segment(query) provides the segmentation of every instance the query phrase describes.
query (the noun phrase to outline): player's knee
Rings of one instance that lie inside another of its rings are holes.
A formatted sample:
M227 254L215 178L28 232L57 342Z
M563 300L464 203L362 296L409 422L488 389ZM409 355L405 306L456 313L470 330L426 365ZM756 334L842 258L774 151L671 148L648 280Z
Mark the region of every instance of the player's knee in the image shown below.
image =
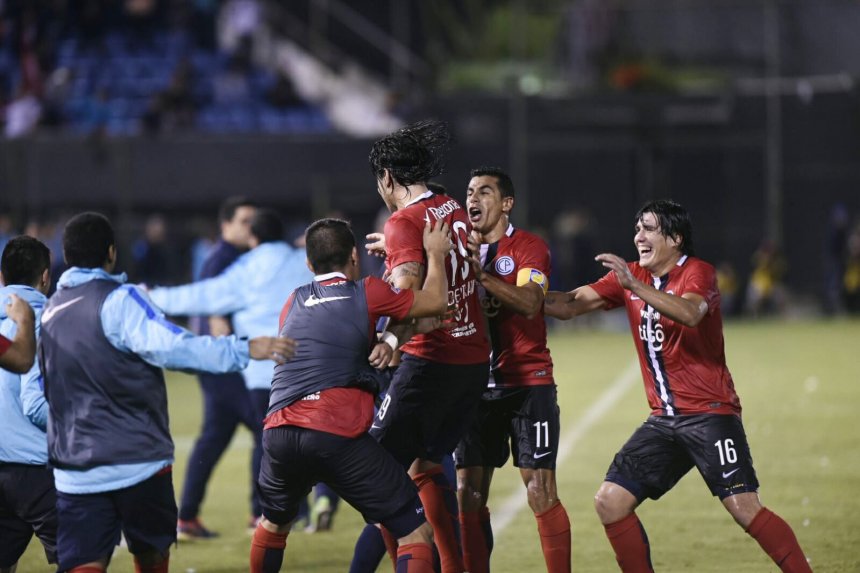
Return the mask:
M467 483L463 483L458 480L457 495L461 511L478 511L485 503L484 498L480 491L476 489Z
M531 479L527 485L527 493L528 503L530 507L535 514L539 514L548 510L558 502L557 496L554 487L549 487L549 484L537 479Z
M398 539L398 544L403 545L417 543L425 543L429 545L433 544L433 530L429 522L424 522L409 534L403 537Z
M601 521L605 525L617 522L627 516L632 510L617 493L613 488L605 483L601 485L594 497L594 504L595 510Z

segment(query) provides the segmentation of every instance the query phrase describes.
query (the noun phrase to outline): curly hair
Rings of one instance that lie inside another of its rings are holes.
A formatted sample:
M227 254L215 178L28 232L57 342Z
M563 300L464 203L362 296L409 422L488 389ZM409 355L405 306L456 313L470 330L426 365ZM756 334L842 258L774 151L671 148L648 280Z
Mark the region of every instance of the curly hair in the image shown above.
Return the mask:
M428 181L444 172L447 152L453 141L447 123L436 120L422 120L392 133L374 142L369 155L369 160L372 171L377 178L381 177L387 168L394 180L399 184L405 186Z

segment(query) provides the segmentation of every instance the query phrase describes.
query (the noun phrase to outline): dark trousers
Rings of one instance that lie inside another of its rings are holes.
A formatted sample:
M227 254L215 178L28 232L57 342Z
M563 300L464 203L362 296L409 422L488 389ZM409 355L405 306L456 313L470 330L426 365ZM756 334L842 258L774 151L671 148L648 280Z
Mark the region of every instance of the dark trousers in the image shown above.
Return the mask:
M251 511L253 516L260 516L262 511L255 485L259 473L262 456L262 421L267 411L269 394L268 390L248 390L241 375L237 374L215 375L206 374L199 377L204 400L204 412L201 432L189 457L179 511L179 519L190 520L198 516L208 482L216 464L228 446L238 425L242 424L252 432L254 443L251 461Z

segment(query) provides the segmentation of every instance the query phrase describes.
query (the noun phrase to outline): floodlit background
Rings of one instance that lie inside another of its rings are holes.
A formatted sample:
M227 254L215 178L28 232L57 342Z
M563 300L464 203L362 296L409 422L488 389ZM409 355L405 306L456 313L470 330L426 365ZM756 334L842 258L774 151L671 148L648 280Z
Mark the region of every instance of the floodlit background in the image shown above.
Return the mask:
M514 223L544 235L553 253L552 287L568 290L602 275L592 255L610 250L632 259L633 213L649 198L668 197L683 203L693 216L697 254L719 267L729 359L742 400L765 501L793 524L817 571L858 571L860 453L850 405L857 402L860 282L860 1L843 0L0 0L0 245L21 231L39 237L53 249L56 279L62 270L60 236L67 217L83 209L100 210L114 220L120 240L120 266L135 281L166 285L191 281L217 233L216 206L229 195L242 194L281 211L293 241L313 219L334 214L352 219L358 236L379 227L381 202L366 160L372 140L411 121L431 116L449 121L457 141L440 182L462 201L470 167L494 164L510 171L517 189ZM611 571L615 564L589 503L612 455L647 412L638 379L622 384L634 355L622 317L610 314L556 329L550 344L558 367L564 426L573 432L569 456L559 467L561 491L574 522L574 564L580 571ZM655 564L663 571L773 570L694 476L689 476L673 494L641 511L653 543ZM244 535L248 435L239 435L216 474L202 514L208 525L224 534L218 541L179 546L173 557L174 571L240 571L250 543ZM284 569L343 572L360 522L354 511L343 509L332 533L292 537ZM538 571L542 566L532 518L511 504L510 525L497 537L494 570ZM170 377L172 424L177 443L176 489L180 491L184 460L199 426L199 392L193 378ZM520 487L515 473L499 474L490 507L497 513ZM35 543L19 571L46 571ZM129 559L120 550L113 570L128 571ZM613 398L608 410L593 409Z

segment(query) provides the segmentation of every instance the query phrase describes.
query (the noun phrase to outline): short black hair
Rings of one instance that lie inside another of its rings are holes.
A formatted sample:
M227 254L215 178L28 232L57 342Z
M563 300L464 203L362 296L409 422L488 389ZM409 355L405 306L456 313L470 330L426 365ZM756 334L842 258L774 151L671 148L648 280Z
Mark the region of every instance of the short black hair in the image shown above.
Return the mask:
M257 210L251 222L251 233L261 244L270 242L283 241L285 236L285 230L283 222L279 214L274 209L265 208Z
M471 170L470 177L491 176L495 178L502 197L515 197L515 189L512 181L510 177L505 171L497 167L483 166Z
M10 240L4 248L0 262L0 267L5 285L22 285L36 287L44 271L50 268L50 249L39 240L27 235L20 235Z
M666 237L675 237L681 240L679 249L684 255L695 256L692 229L692 224L689 214L683 206L671 200L660 199L648 202L640 208L635 217L634 224L638 224L646 213L652 213L656 217L660 227L661 234Z
M355 236L348 221L332 218L325 218L312 223L305 232L306 252L311 266L316 274L321 274L333 272L346 266L356 245Z
M227 198L223 201L219 208L219 222L228 222L232 220L240 207L248 207L257 208L258 206L256 202L244 196L235 196Z
M75 216L67 222L63 234L63 247L64 259L69 266L84 268L101 268L108 259L108 252L111 246L115 245L114 231L107 217L99 213L93 212L85 212Z
M386 168L398 184L405 186L428 181L444 172L447 153L452 142L452 138L447 123L436 120L423 120L400 129L374 142L369 157L370 166L377 179L381 178Z

